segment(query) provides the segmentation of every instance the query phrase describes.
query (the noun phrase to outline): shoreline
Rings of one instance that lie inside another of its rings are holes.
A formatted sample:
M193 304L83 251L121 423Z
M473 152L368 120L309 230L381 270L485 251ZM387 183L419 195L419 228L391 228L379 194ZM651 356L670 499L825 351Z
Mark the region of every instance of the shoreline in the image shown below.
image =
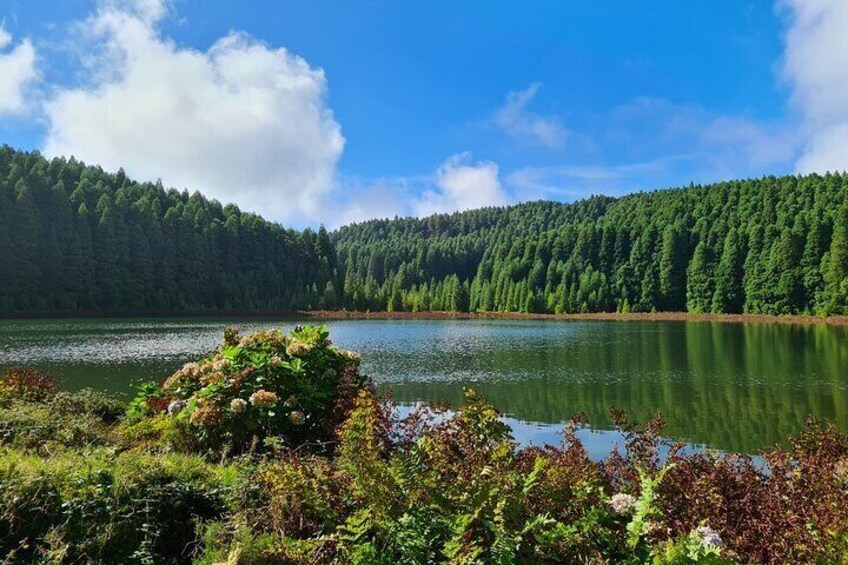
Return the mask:
M438 312L370 312L348 311L308 311L297 314L306 318L333 320L356 319L391 320L433 320L456 319L460 320L481 319L547 320L580 321L669 321L692 322L751 323L767 324L772 323L809 325L814 324L848 326L848 316L838 316L824 317L809 315L787 315L783 316L748 314L700 314L680 312L634 313L606 313L552 314L484 312L466 313Z
M288 311L241 311L223 310L219 311L176 312L172 311L104 311L17 312L0 314L0 320L41 319L158 318L227 318L347 320L525 320L600 321L662 321L779 324L848 326L848 316L785 315L781 316L753 314L700 314L681 312L632 313L591 313L557 314L490 312L372 312L340 310Z

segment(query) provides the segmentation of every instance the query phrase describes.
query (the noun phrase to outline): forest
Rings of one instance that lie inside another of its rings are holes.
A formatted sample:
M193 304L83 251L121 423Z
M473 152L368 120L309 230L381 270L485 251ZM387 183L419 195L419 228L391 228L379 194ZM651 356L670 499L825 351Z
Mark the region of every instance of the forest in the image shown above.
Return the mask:
M37 153L24 153L0 147L0 312L111 311L297 310L319 305L317 285L331 279L335 258L327 230L296 232L194 193L165 189L159 184L133 183L121 170L113 175L70 159L46 160Z
M637 193L619 198L596 196L572 203L541 201L418 218L374 220L346 226L330 233L326 229L295 231L195 193L130 180L122 170L112 174L69 158L46 159L36 152L21 152L6 146L0 148L0 313L272 311L324 310L570 313L595 312L671 312L834 315L848 313L848 177L844 174L774 176Z

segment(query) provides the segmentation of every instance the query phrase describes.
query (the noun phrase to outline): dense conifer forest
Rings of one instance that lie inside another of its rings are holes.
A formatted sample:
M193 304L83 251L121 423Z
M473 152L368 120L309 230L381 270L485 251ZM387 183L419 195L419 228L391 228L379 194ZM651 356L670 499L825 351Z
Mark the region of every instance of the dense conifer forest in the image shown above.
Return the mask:
M293 231L200 195L129 180L123 172L109 173L70 159L52 159L0 147L0 312L101 311L180 311L342 309L402 311L482 311L550 313L671 311L773 314L848 314L848 176L841 174L771 177L640 193L618 198L597 196L571 204L537 202L414 219L375 220L328 231Z
M114 175L69 159L46 160L37 153L23 153L0 147L0 311L172 311L298 309L318 305L316 283L328 281L336 260L326 231L298 233L195 193L167 190L158 184L142 184L130 181L121 170Z
M334 238L340 268L344 269L345 307L361 309L532 312L544 313L686 311L695 313L818 314L846 313L848 279L848 176L841 174L762 178L635 194L617 199L598 196L571 204L539 202L416 219L376 220L339 229Z

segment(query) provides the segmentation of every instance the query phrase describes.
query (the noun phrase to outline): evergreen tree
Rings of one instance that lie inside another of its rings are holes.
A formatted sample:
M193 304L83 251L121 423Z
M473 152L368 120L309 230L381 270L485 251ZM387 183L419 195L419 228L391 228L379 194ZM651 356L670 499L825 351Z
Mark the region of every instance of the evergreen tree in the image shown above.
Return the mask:
M802 299L806 312L819 312L824 288L824 281L821 270L821 263L824 252L824 235L818 214L814 214L807 231L803 254L801 261L804 295Z
M686 297L686 271L688 260L685 247L685 241L679 227L675 224L667 227L663 233L663 240L660 255L660 274L659 287L661 299L659 305L662 310L680 311L684 308Z
M711 307L712 297L714 293L714 277L712 259L705 241L701 241L697 245L691 262L689 266L687 277L687 311L697 313L708 312Z
M741 313L744 305L743 270L743 263L744 259L742 243L736 228L731 228L726 236L723 250L716 274L716 288L713 297L711 311L715 313Z
M836 218L830 247L824 271L824 314L843 314L848 313L846 295L848 291L848 201L845 201L839 208Z
M573 203L537 202L416 218L365 221L330 232L325 229L294 231L193 193L130 180L122 170L114 175L71 159L44 159L41 155L0 147L0 312L290 310L317 308L352 308L362 310L576 312L677 310L755 313L848 313L848 180L843 175L774 177L636 194L620 198L594 197Z
M332 271L338 257L328 232L320 229L317 236L287 230L230 206L225 207L200 195L163 189L162 185L133 183L121 170L114 176L96 167L88 167L72 159L46 160L38 154L0 149L0 224L0 312L69 310L104 311L204 311L226 309L297 309L319 304L317 289L337 284Z

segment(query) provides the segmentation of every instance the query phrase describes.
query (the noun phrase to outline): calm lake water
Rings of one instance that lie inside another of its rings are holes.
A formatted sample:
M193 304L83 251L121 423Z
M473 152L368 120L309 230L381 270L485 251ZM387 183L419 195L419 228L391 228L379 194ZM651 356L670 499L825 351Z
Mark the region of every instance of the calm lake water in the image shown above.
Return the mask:
M774 444L802 428L808 416L826 419L848 433L848 328L819 325L743 324L703 322L464 320L417 321L349 320L328 322L334 343L363 353L363 369L382 387L390 387L399 403L445 400L455 404L461 400L463 387L475 387L507 415L520 441L527 443L555 442L562 423L580 411L587 415L597 433L583 435L593 452L606 450L617 436L604 431L610 428L609 408L620 407L639 420L660 411L668 421L668 436L731 451L752 452ZM219 343L224 326L238 325L245 331L266 327L292 328L297 321L181 319L113 319L105 320L0 320L0 367L27 365L42 368L62 377L68 389L93 388L127 393L139 381L164 378L184 362L207 352Z

